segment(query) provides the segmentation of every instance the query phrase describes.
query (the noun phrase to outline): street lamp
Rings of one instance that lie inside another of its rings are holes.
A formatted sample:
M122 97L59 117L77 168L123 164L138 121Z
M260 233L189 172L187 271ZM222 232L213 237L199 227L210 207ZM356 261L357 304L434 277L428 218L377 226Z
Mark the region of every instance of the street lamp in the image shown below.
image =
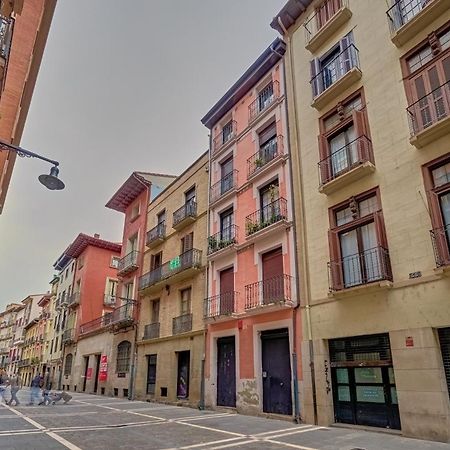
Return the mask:
M0 141L0 151L7 150L15 152L18 156L23 157L36 158L53 164L50 170L50 174L43 174L38 177L38 181L46 187L51 190L60 190L64 189L65 185L62 180L58 179L59 169L59 162L47 158L17 146Z

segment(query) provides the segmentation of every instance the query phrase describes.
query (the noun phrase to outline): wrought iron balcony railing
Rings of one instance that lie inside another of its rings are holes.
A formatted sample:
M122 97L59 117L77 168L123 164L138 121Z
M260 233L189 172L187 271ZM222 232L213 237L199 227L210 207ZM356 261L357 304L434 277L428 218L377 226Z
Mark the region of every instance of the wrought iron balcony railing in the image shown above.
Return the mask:
M355 139L341 148L333 152L326 158L320 161L318 164L320 184L323 185L333 180L354 168L362 164L371 160L372 143L371 143L370 139L363 135Z
M231 172L218 181L218 182L211 186L210 191L210 202L212 203L216 201L229 192L237 188L238 184L238 170L235 169Z
M202 251L197 249L191 249L167 262L161 266L141 276L139 280L139 289L142 290L147 288L163 280L165 280L185 270L193 268L201 268Z
M218 251L237 243L238 226L234 225L227 227L216 233L208 238L208 256Z
M172 329L172 335L188 332L192 330L192 319L193 315L191 314L186 314L173 318Z
M144 330L144 334L143 339L151 339L158 338L160 335L160 323L158 322L157 322L145 325Z
M213 155L219 152L227 143L231 141L236 137L237 133L237 122L233 120L224 126L218 135L214 137L212 144Z
M71 329L67 329L63 331L62 337L62 341L63 343L67 343L73 341L74 339L74 331L75 331L72 327Z
M435 258L437 267L440 267L450 265L450 225L448 225L443 227L434 229L430 231Z
M273 224L287 219L287 200L283 198L280 198L273 201L267 205L251 214L246 217L246 236L249 236Z
M166 233L166 225L165 221L163 221L157 225L153 228L147 232L146 244L147 246L157 241L161 241L165 239Z
M18 361L18 367L25 367L30 365L30 359L26 358L28 359L23 359Z
M204 318L211 318L221 316L230 315L236 311L236 306L237 292L230 291L232 292L227 292L214 296L205 299L204 304Z
M272 105L280 96L279 81L274 80L259 92L257 98L250 104L248 108L249 112L249 123L255 119L264 111Z
M441 120L450 116L450 81L449 81L435 89L409 106L407 109L409 120L411 136L414 136Z
M80 333L81 335L90 333L101 329L111 324L111 314L113 313L107 313L102 316L85 323L80 325Z
M317 97L328 88L340 79L353 68L359 68L359 53L354 44L351 44L347 47L333 59L324 66L321 69L310 81L312 88L313 98Z
M337 291L378 281L387 280L392 281L392 273L389 255L389 251L385 248L378 246L359 253L347 256L337 261L332 261L328 263L329 278L330 284L330 291Z
M117 273L121 275L123 275L131 272L139 267L139 264L140 252L136 250L133 250L121 259L119 260L118 264Z
M180 208L173 213L173 226L175 227L181 224L185 219L190 218L195 219L197 215L197 204L193 199L187 202Z
M283 135L279 135L269 141L260 148L259 151L252 155L247 161L247 177L249 178L254 174L259 171L270 162L275 159L279 156L283 155Z
M134 300L128 299L122 299L122 302L126 302L121 306L117 308L109 314L107 319L104 319L108 325L117 325L128 324L134 321L134 313L136 304Z
M430 4L434 0L393 0L393 5L386 11L391 32L394 33L407 23L414 17Z
M305 32L305 40L307 46L311 41L338 12L342 7L348 7L348 0L327 0L320 5L320 6L316 8L314 13L306 20L304 24Z
M3 59L8 60L11 45L12 35L14 23L14 19L5 17L0 15L0 55Z
M291 286L293 278L289 275L283 274L271 278L250 284L245 286L245 309L249 309L262 306L265 306L277 303L283 303L290 302L292 299Z

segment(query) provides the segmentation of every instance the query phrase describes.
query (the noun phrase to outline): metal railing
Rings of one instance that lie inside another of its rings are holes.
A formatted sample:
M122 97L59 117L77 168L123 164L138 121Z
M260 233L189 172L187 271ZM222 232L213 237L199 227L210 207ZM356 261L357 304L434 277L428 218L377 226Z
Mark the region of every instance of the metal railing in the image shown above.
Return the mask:
M419 13L430 4L434 0L394 0L392 5L386 12L390 28L392 34L394 33Z
M279 156L283 154L283 135L278 135L269 141L260 148L258 152L257 152L247 159L247 176L250 177L251 176L260 170L267 164Z
M72 327L71 329L67 329L63 331L62 338L62 342L65 343L72 341L74 338L74 331L75 331Z
M310 42L316 35L336 14L339 11L344 7L348 7L348 0L327 0L321 4L309 18L307 18L304 24L305 34L305 41L308 46Z
M341 78L352 69L356 67L359 68L359 59L358 50L353 43L349 45L333 59L323 66L321 69L310 81L312 88L313 98L318 96Z
M439 121L450 116L450 81L446 82L412 104L408 106L407 111L409 120L411 136L414 136Z
M328 262L328 266L330 291L335 291L383 280L388 280L392 281L392 273L388 249L378 246L359 253L347 256L337 261Z
M147 232L146 241L146 245L148 245L160 239L164 239L166 235L166 225L165 221L162 221L162 222L158 224Z
M232 190L237 188L238 184L238 170L234 169L230 173L226 175L216 183L210 187L210 202L215 202L224 195Z
M275 80L272 81L259 92L257 98L250 104L248 108L249 114L249 121L253 120L261 113L265 110L279 98L280 94L279 82Z
M30 359L26 358L28 359L23 359L18 361L17 366L20 367L25 367L30 365Z
M172 334L178 334L191 331L192 329L192 319L193 315L191 314L186 314L173 318L172 329Z
M371 160L372 143L371 143L370 139L363 135L355 139L339 149L330 154L328 157L320 161L318 165L320 184L323 185L329 182L358 166L366 162Z
M187 202L181 207L173 213L173 224L174 228L176 226L184 220L189 217L195 218L197 215L197 203L193 200L191 200Z
M443 227L430 230L431 239L437 267L441 267L443 266L450 265L450 225L448 225Z
M12 34L14 23L14 19L5 17L0 15L0 56L6 60L9 58L9 54L11 45L12 38Z
M139 280L139 290L145 289L155 284L187 269L194 268L201 268L202 251L197 249L191 249L165 263L161 266L141 276Z
M93 332L110 325L111 321L111 317L110 317L112 313L107 313L102 316L90 321L80 325L80 334L85 334Z
M114 325L124 323L133 322L134 320L135 302L130 299L123 299L122 301L127 302L121 306L117 308L109 314L106 320L110 325Z
M213 155L219 152L225 144L229 142L235 138L237 134L237 125L236 121L232 120L225 125L221 130L219 134L213 138L212 147Z
M287 220L287 200L283 198L280 198L273 201L261 209L254 212L246 217L246 236L249 236L273 224L283 220Z
M236 306L237 292L231 291L207 298L204 301L204 317L209 318L221 316L226 315L230 315L236 311Z
M255 307L268 305L276 303L281 303L290 302L292 298L291 288L293 277L287 274L284 274L253 283L245 286L245 309L255 308Z
M145 325L144 330L144 334L143 339L150 339L159 338L160 334L160 322L156 322L149 324Z
M125 256L118 261L118 265L117 269L118 273L126 273L136 269L139 267L139 258L140 252L136 250L134 250L130 252Z
M230 246L237 242L238 226L234 225L224 228L220 231L208 237L208 256L220 250Z

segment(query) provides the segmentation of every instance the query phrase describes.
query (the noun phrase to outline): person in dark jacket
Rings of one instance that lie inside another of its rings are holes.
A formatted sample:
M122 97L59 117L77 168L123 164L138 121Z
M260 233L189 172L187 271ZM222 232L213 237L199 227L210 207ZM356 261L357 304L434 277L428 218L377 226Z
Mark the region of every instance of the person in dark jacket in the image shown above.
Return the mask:
M34 405L34 400L38 401L39 397L39 394L42 383L43 380L41 375L38 372L32 380L30 385L31 389L30 402L27 404L30 406Z
M38 404L40 405L44 405L44 406L48 405L52 403L52 400L49 394L52 388L53 382L50 372L50 370L48 370L45 374L43 380L42 386L43 392L42 391L43 400Z

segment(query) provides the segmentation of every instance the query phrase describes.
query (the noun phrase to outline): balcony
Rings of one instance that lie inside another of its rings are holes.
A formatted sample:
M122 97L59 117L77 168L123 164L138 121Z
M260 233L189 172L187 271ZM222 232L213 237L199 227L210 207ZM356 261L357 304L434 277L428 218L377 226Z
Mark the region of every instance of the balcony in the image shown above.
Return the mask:
M74 307L79 305L80 303L80 292L75 292L68 296L67 297L67 305L70 307Z
M121 259L118 261L117 275L122 276L126 275L132 272L138 268L139 264L140 252L136 250L133 250Z
M319 176L320 182L319 192L328 195L375 171L375 167L371 161L372 149L372 142L365 136L360 136L348 144L332 153L332 154L318 163Z
M107 313L102 316L80 325L80 335L84 335L92 333L101 330L110 325L111 321L111 317L110 317L112 313Z
M173 318L172 329L172 334L174 335L188 332L192 330L192 319L193 315L191 314L186 314Z
M22 337L18 337L15 341L14 339L13 345L16 346L20 346L24 344L25 343L25 339L24 336L20 336Z
M434 229L430 231L435 258L436 264L438 268L450 265L450 225L448 225L443 227Z
M61 308L67 307L68 305L68 296L65 295L65 293L61 296L60 301L60 303L59 304Z
M217 318L223 316L229 316L236 312L236 306L237 292L228 292L213 296L205 299L204 304L204 318L207 319Z
M196 220L197 216L197 203L192 200L187 202L180 208L173 213L173 228L178 231L182 229Z
M147 232L146 243L147 248L152 248L157 246L162 243L165 239L166 235L166 226L165 221L163 221Z
M280 227L285 227L288 225L287 218L287 200L283 198L279 198L266 205L263 209L258 210L246 217L246 231L247 241L251 238L255 238L261 234L265 235L269 232L280 229Z
M258 93L258 97L250 104L248 108L249 114L249 124L251 123L261 116L263 112L268 111L272 105L276 104L276 100L278 100L280 96L280 90L278 81L272 81L263 89Z
M210 187L210 204L213 204L219 201L229 197L232 193L236 192L238 185L238 170L234 170L226 175L216 183Z
M332 261L328 263L329 280L330 284L329 288L331 292L339 291L359 286L366 285L384 280L392 281L392 274L389 255L389 251L385 248L381 247L375 247L359 253L347 256L340 260L336 261Z
M227 249L228 250L234 250L236 242L237 244L238 227L234 224L228 227L227 227L216 233L208 238L208 249L207 253L209 258L213 255L228 253Z
M5 75L6 68L8 63L11 43L14 23L14 19L0 16L0 82L1 86L3 86Z
M264 307L276 304L287 304L288 306L292 306L292 293L291 288L293 277L287 274L283 274L264 280L250 284L245 286L245 309L248 310L253 308Z
M233 120L224 126L218 135L213 138L212 143L212 152L213 156L217 156L223 150L228 147L234 142L237 135L237 123Z
M70 343L74 341L74 331L76 331L72 328L70 329L68 329L64 330L62 337L62 342L66 344Z
M250 180L256 178L256 176L264 173L274 165L276 161L282 160L284 156L283 135L279 135L262 146L257 152L247 159L247 179Z
M317 51L339 28L349 20L352 14L349 8L348 0L327 0L321 4L321 6L316 9L313 15L304 22L306 49L313 53Z
M166 283L169 279L173 282L188 278L192 276L202 268L202 251L197 249L191 249L167 262L161 266L141 276L139 280L139 290L146 290L150 293L152 287L158 288L162 282Z
M397 47L401 47L418 34L422 30L447 11L449 7L448 0L394 0L392 6L388 9L387 14L389 24L391 32L391 40Z
M23 360L19 360L17 364L18 368L26 367L30 365L30 359L21 359Z
M117 308L112 312L104 316L105 321L105 325L110 326L114 329L118 329L129 326L134 323L135 301L128 299L122 299L122 302L126 302L121 306Z
M143 340L145 340L159 338L160 334L160 323L158 322L157 322L145 325L144 329L144 333Z
M359 51L353 44L350 45L324 66L310 81L312 87L313 99L311 106L319 110L325 107L338 96L360 79L362 75L359 65Z
M448 81L414 103L407 108L411 134L410 143L417 148L421 148L436 140L450 132L450 81Z

